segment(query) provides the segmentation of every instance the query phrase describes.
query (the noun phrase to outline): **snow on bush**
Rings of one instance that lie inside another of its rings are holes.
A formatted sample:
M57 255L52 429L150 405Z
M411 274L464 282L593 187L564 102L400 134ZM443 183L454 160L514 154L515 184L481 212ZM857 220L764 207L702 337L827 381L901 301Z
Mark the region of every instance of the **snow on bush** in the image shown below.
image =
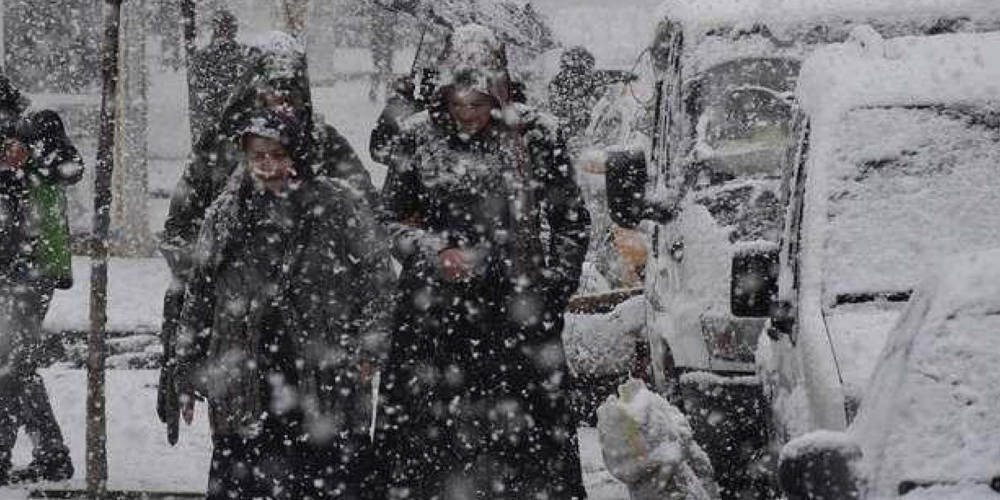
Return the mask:
M598 428L604 461L612 475L626 484L633 500L657 500L666 499L709 500L718 498L717 486L713 478L714 472L707 456L694 440L691 428L685 416L675 407L661 397L648 390L641 380L631 380L619 388L619 397L611 396L598 410Z

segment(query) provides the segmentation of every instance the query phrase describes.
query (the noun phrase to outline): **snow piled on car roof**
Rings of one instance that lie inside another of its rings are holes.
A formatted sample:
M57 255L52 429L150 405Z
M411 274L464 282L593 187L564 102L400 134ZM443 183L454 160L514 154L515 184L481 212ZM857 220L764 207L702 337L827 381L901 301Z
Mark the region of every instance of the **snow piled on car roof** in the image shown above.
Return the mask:
M1000 11L1000 4L994 0L712 0L666 0L659 8L657 19L671 18L685 24L706 26L731 24L772 23L784 23L820 19L856 19L868 17L883 17L913 18L938 15L975 17Z
M978 34L956 34L925 37L906 37L884 40L874 33L859 27L851 42L826 47L818 50L805 62L800 74L797 93L799 103L814 119L858 107L900 105L918 105L979 102L1000 100L1000 33Z
M923 282L889 337L858 417L850 431L863 449L864 468L868 481L868 498L894 498L901 483L908 480L921 485L988 484L997 474L996 464L1000 463L1000 369L1000 350L996 341L1000 328L1000 249L955 256L941 262Z

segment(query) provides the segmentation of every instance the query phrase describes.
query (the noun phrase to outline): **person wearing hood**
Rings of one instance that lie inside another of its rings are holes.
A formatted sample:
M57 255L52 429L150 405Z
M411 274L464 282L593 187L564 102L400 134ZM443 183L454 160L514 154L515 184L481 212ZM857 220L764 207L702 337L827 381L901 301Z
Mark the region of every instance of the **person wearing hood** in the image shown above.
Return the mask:
M556 120L512 99L503 49L491 31L479 25L467 25L456 30L441 82L426 112L409 120L393 156L383 193L383 214L393 239L395 256L402 264L400 304L396 313L389 359L381 381L385 400L375 444L390 498L584 498L575 420L564 384L568 371L561 336L564 309L578 282L588 243L589 219Z
M170 266L173 279L164 297L164 318L161 330L164 356L157 410L160 420L167 424L168 441L176 443L178 419L177 395L171 392L176 324L183 306L184 291L191 264L191 253L208 207L222 191L239 162L240 152L232 138L245 124L248 116L262 109L271 109L290 116L300 123L304 150L303 167L315 175L344 180L373 207L378 203L377 194L369 175L351 145L334 127L326 123L313 110L304 50L294 38L282 32L268 33L252 50L251 64L229 97L214 126L205 131L193 147L193 158L184 171L171 200L160 247Z
M357 498L368 485L363 484L370 462L371 375L387 346L393 280L388 245L363 194L347 181L313 173L307 143L294 117L267 110L251 113L235 136L241 155L241 164L207 214L198 239L179 328L177 351L177 387L186 421L191 422L194 398L207 399L214 446L207 499L287 498L292 499Z
M0 120L0 273L0 484L45 480L56 481L68 479L75 473L68 449L50 404L44 382L36 370L52 362L61 345L58 337L44 335L42 324L56 288L69 288L73 283L64 187L81 180L84 165L77 150L70 142L58 114L47 109L17 117L24 110L18 104L6 120ZM11 454L20 426L24 426L34 445L32 460L27 467L11 470ZM0 83L0 98L7 109L10 102L22 103L13 88Z

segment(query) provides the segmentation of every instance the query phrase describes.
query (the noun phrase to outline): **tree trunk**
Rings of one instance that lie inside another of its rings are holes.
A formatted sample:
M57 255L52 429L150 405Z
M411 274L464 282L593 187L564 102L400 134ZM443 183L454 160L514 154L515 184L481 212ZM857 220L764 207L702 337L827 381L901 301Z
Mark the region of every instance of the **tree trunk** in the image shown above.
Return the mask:
M117 167L114 172L113 184L114 190L112 248L115 254L133 257L152 256L153 244L148 215L147 176L148 107L147 103L148 85L146 58L146 38L147 0L130 0L122 8L120 33L124 42L119 63L120 81L118 86L117 105L119 111L116 134L121 139L115 143L115 162Z
M86 440L86 478L88 494L91 499L98 499L106 492L107 480L105 381L105 334L107 322L107 308L108 242L112 193L111 186L114 167L114 151L116 122L119 38L122 0L106 0L104 12L105 33L102 51L102 75L103 85L98 153L95 174L94 203L94 235L91 256L90 332L88 338L88 378Z
M192 80L193 70L192 66L196 48L197 29L196 20L197 16L196 14L197 10L194 0L180 0L180 10L183 42L185 55L186 81L188 88L188 119L192 148L196 145L199 139L196 133L197 128L192 117L192 111L196 97Z
M0 2L0 70L5 72L6 66L5 58L6 54L5 45L5 25L4 21L6 6L6 2Z

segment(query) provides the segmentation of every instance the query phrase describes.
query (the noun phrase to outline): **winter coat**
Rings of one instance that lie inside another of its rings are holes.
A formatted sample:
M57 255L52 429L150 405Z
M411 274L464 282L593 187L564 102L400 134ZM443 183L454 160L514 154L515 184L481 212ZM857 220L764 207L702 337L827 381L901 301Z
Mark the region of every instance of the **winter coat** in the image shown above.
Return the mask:
M384 238L366 201L345 181L319 177L302 181L284 197L255 189L249 175L240 170L213 205L202 229L179 328L177 354L180 377L208 399L213 433L252 435L266 413L300 412L305 418L306 429L313 438L324 439L366 432L370 417L364 407L370 397L359 382L361 358L375 360L384 354L392 305L393 279Z
M6 249L0 257L0 275L10 280L24 282L37 281L38 285L67 289L72 286L70 236L65 188L78 182L83 176L83 161L76 147L70 142L61 119L55 111L43 110L26 114L9 129L29 150L28 162L22 171L0 171L0 195L3 199L5 217L2 248Z
M557 126L552 118L522 104L508 104L506 122L495 116L487 130L468 140L459 137L443 102L451 84L445 83L427 111L408 121L393 157L383 193L384 214L402 270L400 285L402 297L395 318L393 340L382 389L386 399L378 440L379 454L386 459L389 487L410 490L414 498L428 498L446 488L456 474L466 476L479 490L502 481L516 499L544 493L551 498L583 497L574 419L563 384L567 370L561 338L562 313L577 284L587 247L589 219ZM471 278L458 282L446 282L440 277L439 252L454 247L465 249L476 260ZM484 73L481 89L496 88Z
M257 102L256 88L262 85L278 86L297 92L303 99L299 119L307 133L309 158L305 159L313 174L346 180L374 206L377 202L377 196L369 174L348 141L332 126L324 123L321 117L314 115L305 63L305 54L296 47L282 47L275 44L255 48L251 53L251 65L235 88L219 118L218 125L206 131L194 145L193 158L184 171L172 198L161 242L161 249L167 258L175 276L183 277L189 268L191 251L208 207L222 191L239 162L239 150L233 139L236 131L240 129L248 114L263 106Z

